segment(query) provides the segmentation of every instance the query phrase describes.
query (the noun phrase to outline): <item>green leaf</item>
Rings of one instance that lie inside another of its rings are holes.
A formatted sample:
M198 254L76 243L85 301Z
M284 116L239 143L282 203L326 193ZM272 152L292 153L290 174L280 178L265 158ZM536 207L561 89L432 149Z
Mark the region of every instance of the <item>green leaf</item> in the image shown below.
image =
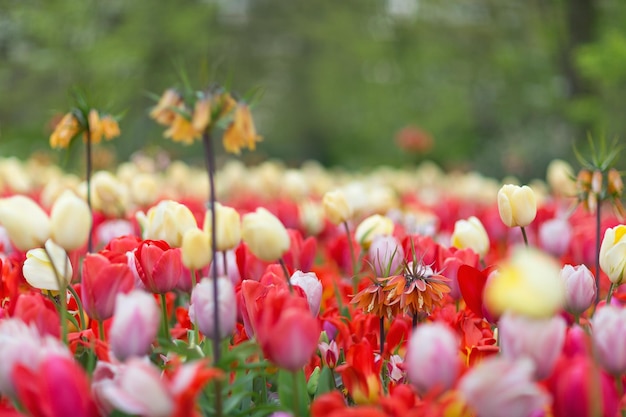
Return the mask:
M308 394L306 381L303 370L297 371L296 373L281 369L278 373L278 392L281 405L291 410L294 415L300 417L309 417L309 410L310 398Z
M312 396L316 393L320 376L320 368L319 366L314 369L314 370L310 376L307 385L307 391L310 396Z
M327 367L323 367L323 368L320 374L316 392L314 397L317 397L325 393L330 392L335 389L334 375L332 370Z

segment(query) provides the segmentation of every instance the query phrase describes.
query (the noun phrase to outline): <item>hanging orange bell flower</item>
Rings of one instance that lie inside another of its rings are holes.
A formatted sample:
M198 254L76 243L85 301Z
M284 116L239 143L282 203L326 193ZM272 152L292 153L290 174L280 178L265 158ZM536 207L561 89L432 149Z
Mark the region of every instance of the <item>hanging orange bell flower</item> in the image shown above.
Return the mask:
M79 123L75 116L71 113L67 113L56 126L50 138L50 146L53 148L67 148L69 145L73 137L79 133L81 128Z
M169 129L164 132L164 137L169 138L175 142L181 142L188 145L193 143L194 140L201 137L201 132L197 131L192 124L192 122L183 115L179 113L176 113L174 120Z
M241 148L247 148L250 150L254 150L256 146L256 142L262 141L262 137L257 135L256 131L249 107L245 104L239 103L235 109L234 120L229 126L223 136L223 144L226 151L235 154L240 154Z
M164 92L156 106L151 110L150 115L157 123L168 126L172 124L177 114L173 109L179 107L182 103L182 98L178 92L174 89L169 89Z

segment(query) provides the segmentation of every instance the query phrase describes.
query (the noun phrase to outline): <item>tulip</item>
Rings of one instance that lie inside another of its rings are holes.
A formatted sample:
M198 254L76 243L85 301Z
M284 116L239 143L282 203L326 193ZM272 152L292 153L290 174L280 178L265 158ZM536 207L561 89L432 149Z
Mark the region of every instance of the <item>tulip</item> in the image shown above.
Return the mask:
M608 305L601 308L597 311L592 319L592 335L594 348L597 360L604 369L616 376L626 373L626 309L616 307Z
M181 247L183 236L187 230L197 227L195 218L187 206L171 200L165 200L160 202L157 206L151 208L148 213L138 212L136 217L142 229L142 236L144 239L157 240L164 240L172 247Z
M33 248L41 246L50 236L50 221L48 217L41 207L31 199L20 195L16 195L8 198L0 199L0 222L6 230L11 240L16 248L21 251L26 251Z
M563 347L567 326L564 319L558 316L547 319L531 319L521 316L506 314L500 318L498 329L500 338L500 345L503 356L514 360L519 358L526 357L532 360L535 368L534 375L537 380L541 380L550 375Z
M49 335L60 339L60 320L59 313L53 302L49 299L45 297L40 293L30 292L32 293L23 293L18 296L12 316L13 317L21 320L25 323L35 326L41 335Z
M20 404L34 416L59 416L94 417L98 415L95 403L91 396L91 389L89 379L82 367L72 358L65 354L52 353L45 356L37 367L33 369L25 365L17 365L13 372L13 377L16 386L17 398Z
M158 330L160 319L160 313L159 308L152 295L140 290L135 290L127 294L121 293L117 295L113 319L109 333L109 339L112 352L118 359L123 360L133 356L141 356L147 354Z
M52 240L67 251L71 251L79 248L86 244L91 229L92 221L92 216L89 207L85 201L74 194L74 193L66 189L55 202L51 209L50 222Z
M182 258L182 262L184 266L191 270L200 270L210 264L212 257L210 235L197 228L193 228L186 231L183 238L181 248Z
M355 235L356 240L367 250L376 236L383 235L392 235L394 228L393 222L390 218L376 214L363 220L356 228Z
M329 221L334 224L338 225L347 221L352 217L353 211L343 192L339 190L333 190L335 191L330 191L325 194L322 201L324 212Z
M538 318L551 316L562 308L565 302L565 285L559 276L560 272L559 265L551 258L537 250L520 247L514 251L512 255L487 282L484 291L484 297L488 310L497 315L507 311L517 314Z
M311 201L304 201L299 206L299 217L300 223L308 235L317 236L324 228L324 217L325 215L323 206L317 202Z
M250 318L254 321L255 335L263 351L264 355L278 366L291 371L297 371L307 364L316 349L321 330L317 319L312 316L308 304L305 299L290 294L287 290L274 288L268 292L266 296L256 301L261 304L255 316Z
M409 381L415 386L420 394L424 395L433 389L443 392L453 386L460 371L459 341L454 332L444 324L438 323L429 323L418 326L411 336L407 348L406 358L404 363Z
M377 277L386 277L397 274L404 260L404 251L401 245L395 237L386 235L382 235L375 237L369 249L369 256Z
M323 364L328 367L332 369L336 367L339 356L339 348L335 340L329 342L331 343L321 342L319 343L318 347Z
M304 273L298 270L290 277L290 281L293 286L300 287L305 293L310 310L313 316L317 316L319 312L322 296L323 289L320 281L316 274L313 272Z
M45 244L45 249L41 248L32 249L27 252L22 271L26 280L32 287L47 290L59 291L61 287L66 287L71 281L73 274L73 269L70 261L64 249L57 245L50 238Z
M611 282L616 285L620 285L624 281L626 266L626 225L619 225L613 228L608 228L605 233L602 242L600 250L600 264L601 268L608 276Z
M335 369L340 374L345 387L355 403L359 405L364 404L376 404L381 396L382 388L380 377L381 360L376 360L370 344L365 338L363 341L351 345L347 351L345 357L345 363Z
M178 283L183 271L183 267L181 257L181 250L177 248L173 249L164 241L158 241L146 240L138 247L133 251L134 255L134 265L137 276L148 290L154 293L163 294L174 289Z
M242 236L244 241L252 253L261 260L269 262L278 260L290 248L290 238L287 231L279 219L264 208L258 208L255 212L244 215L242 223Z
M488 235L484 227L478 218L472 216L466 220L458 220L455 224L453 233L451 237L452 246L460 249L464 249L468 248L472 250L482 258L487 254L490 244Z
M91 201L92 209L98 211L102 212L108 216L113 217L118 217L124 214L129 202L130 197L127 187L119 179L109 172L105 171L98 171L91 177ZM86 183L82 183L82 188L86 198Z
M113 316L116 298L119 293L127 293L133 289L134 283L132 272L126 262L126 258L122 257L123 262L114 262L109 258L101 254L87 254L82 265L81 299L85 310L89 317L96 320L103 321Z
M216 203L216 219L216 247L218 251L224 251L231 250L237 247L241 240L241 223L239 214L235 209ZM210 236L211 234L211 212L210 210L206 212L203 228L205 232Z
M106 362L99 361L94 372L92 388L102 415L109 415L114 410L118 410L130 415L139 415L147 417L167 417L172 415L175 406L172 392L161 377L159 369L149 362L134 358L121 365L113 365Z
M537 206L534 192L530 187L526 186L521 187L510 184L506 184L498 191L498 209L503 223L509 227L527 227L535 218L537 210Z
M541 410L548 404L549 398L532 380L534 368L531 360L524 358L514 361L505 357L500 356L486 358L463 376L459 384L459 390L463 398L476 414L482 417L500 417L504 414L508 417L528 417Z
M594 276L588 268L584 265L573 266L571 265L565 265L561 270L560 275L565 284L565 306L566 310L575 315L580 315L590 307L595 300L596 292Z
M217 278L219 319L218 328L216 333L214 315L215 295L213 291L213 284L212 280L205 278L193 289L191 296L191 302L189 308L189 315L191 322L195 324L203 335L210 338L218 337L222 339L231 334L235 327L237 319L237 306L234 288L229 278L222 276Z
M569 163L563 160L555 159L548 165L546 177L548 183L553 193L565 197L572 197L576 196L576 191L575 174L573 169Z
M156 201L161 192L159 183L153 174L145 173L139 173L132 178L130 182L130 194L134 203L142 207L145 207L151 205Z
M567 220L556 218L545 222L539 227L539 241L542 248L554 256L560 257L566 252L569 247L572 235L572 228Z

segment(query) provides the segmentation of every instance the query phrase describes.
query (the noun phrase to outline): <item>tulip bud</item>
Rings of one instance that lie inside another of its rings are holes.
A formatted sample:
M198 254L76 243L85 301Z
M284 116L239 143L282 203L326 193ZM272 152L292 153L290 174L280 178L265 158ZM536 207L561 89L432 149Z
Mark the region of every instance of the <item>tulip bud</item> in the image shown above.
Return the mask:
M394 236L380 235L373 240L369 250L369 257L377 277L386 277L397 274L404 260L404 249Z
M381 235L392 235L394 228L393 222L390 218L376 214L363 220L356 229L355 234L356 240L366 249L368 249L375 237Z
M241 240L241 223L239 213L233 208L216 203L216 247L218 251L226 251L231 250L237 247ZM210 236L211 234L211 211L208 210L205 216L203 228L205 232Z
M195 324L203 335L210 338L214 338L216 334L214 319L214 313L215 295L213 291L213 281L205 277L193 290L191 296L191 303L189 307L189 315L191 322ZM235 291L229 278L225 277L217 277L219 319L217 335L221 340L231 334L235 326L237 318L237 304L235 296Z
M605 233L602 242L599 255L601 268L608 276L612 283L618 285L622 283L624 279L626 267L626 225L619 225L613 228L608 228Z
M290 281L292 285L300 287L305 293L312 315L317 316L319 312L322 296L322 285L316 274L313 272L304 273L298 270L291 276Z
M184 266L191 270L200 270L208 265L212 259L212 254L210 240L210 235L197 228L193 228L186 231L183 238L181 250L182 254L182 262Z
M160 193L160 185L153 174L141 173L133 177L130 183L130 194L134 203L142 207L148 206L154 203L157 199Z
M343 192L339 190L330 191L325 194L322 201L325 214L329 221L334 224L338 225L348 220L352 217L353 211Z
M488 280L484 290L484 298L489 311L495 314L500 314L506 311L531 317L549 317L562 308L565 301L565 286L559 276L560 272L560 267L552 258L534 249L519 247L513 253L511 257L499 268L498 273Z
M547 169L547 181L553 193L566 197L572 197L576 195L576 185L574 179L575 178L573 169L570 164L562 160L556 159L551 161Z
M565 306L566 310L573 314L577 315L581 314L589 308L595 300L596 290L594 277L590 270L584 265L573 266L571 265L565 265L561 270L560 275L565 284L565 298L566 296Z
M314 236L320 233L324 228L324 211L323 206L318 203L311 201L303 201L299 207L299 217L300 223L308 234Z
M332 340L330 343L320 342L318 346L323 364L328 367L332 369L336 367L339 356L339 349L336 341Z
M157 303L152 295L140 290L134 290L127 294L121 293L117 295L114 314L109 334L110 345L115 357L123 361L130 357L146 355L150 351L150 347L157 333L160 321L160 312Z
M50 217L51 233L52 240L67 251L71 251L82 247L87 241L91 229L92 217L89 207L85 201L74 194L73 192L66 190L55 202L52 208Z
M451 237L452 246L461 249L469 248L479 255L481 258L485 256L489 250L490 242L486 230L478 218L472 216L466 220L458 220L455 224L453 233Z
M485 417L501 417L504 409L507 417L526 417L534 415L533 413L541 411L549 402L549 397L531 380L535 368L529 359L525 358L514 361L502 356L495 356L486 359L471 369L464 375L459 384L459 390L464 399L478 416Z
M506 184L498 191L498 209L503 223L509 227L526 227L535 219L537 208L535 195L532 189L526 185L521 187L511 184Z
M41 248L32 249L27 252L22 271L27 282L32 286L39 289L59 291L60 287L59 284L64 287L69 284L73 275L73 271L71 263L64 249L57 245L50 238L45 244L45 250Z
M572 229L569 223L566 219L555 218L547 221L542 224L539 229L539 241L542 248L551 254L558 257L562 256L567 250L571 241Z
M144 239L159 240L163 240L173 247L181 247L183 236L186 231L193 228L197 228L196 220L190 210L184 205L172 200L165 200L160 202L157 206L151 208L146 215L142 211L136 214L137 219L142 228L142 235Z
M102 212L111 217L119 216L124 214L128 205L129 199L129 195L127 187L116 177L112 174L106 171L98 171L91 177L91 201L92 209ZM82 187L86 198L86 183L82 183Z
M244 241L252 253L261 260L269 262L278 260L290 248L290 239L289 234L280 220L264 208L258 208L255 212L244 215L242 223L242 236Z
M592 334L595 356L602 367L615 376L623 375L626 371L626 309L616 307L608 305L601 308L595 313L592 319Z
M455 334L446 325L439 323L427 323L417 327L411 336L408 344L405 364L408 379L417 389L419 393L423 395L434 389L442 392L451 388L455 382L460 370L459 342Z
M506 314L499 319L498 328L502 355L513 360L520 358L527 357L532 360L535 366L534 376L538 380L542 380L550 375L563 347L567 325L562 317L558 316L547 319L530 319L525 317Z
M16 248L21 251L26 251L33 248L41 246L49 237L50 233L50 222L48 217L41 207L30 198L19 195L0 199L0 222L5 228L11 240Z

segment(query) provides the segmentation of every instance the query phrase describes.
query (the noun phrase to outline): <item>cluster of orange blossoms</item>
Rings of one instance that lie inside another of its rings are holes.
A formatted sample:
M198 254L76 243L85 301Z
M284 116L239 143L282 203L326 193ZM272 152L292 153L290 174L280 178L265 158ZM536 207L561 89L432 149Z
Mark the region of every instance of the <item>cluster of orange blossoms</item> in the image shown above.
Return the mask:
M107 140L111 140L120 135L120 130L117 121L110 115L101 116L97 110L91 109L88 114L86 122L81 122L73 112L67 113L56 126L50 138L50 144L52 148L67 148L73 138L82 132L84 141L90 140L92 144L100 143L103 137Z
M255 149L256 143L261 141L262 137L257 134L255 126L248 105L244 103L235 101L229 93L225 92L215 94L203 93L193 106L193 112L186 104L181 94L174 89L169 89L164 92L156 106L152 109L150 116L158 123L169 127L164 133L165 137L177 142L189 145L202 137L203 133L212 127L221 119L233 113L233 119L227 128L223 136L223 142L225 150L230 153L239 154L242 148Z

